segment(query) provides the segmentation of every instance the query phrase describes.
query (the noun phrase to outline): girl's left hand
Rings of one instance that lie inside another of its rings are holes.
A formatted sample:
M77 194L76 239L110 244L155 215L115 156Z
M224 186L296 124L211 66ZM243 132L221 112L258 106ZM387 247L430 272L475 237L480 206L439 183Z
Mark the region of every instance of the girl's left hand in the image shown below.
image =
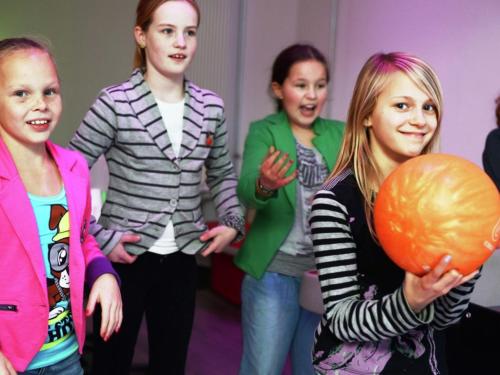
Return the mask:
M200 240L205 242L211 239L212 240L207 248L200 253L204 256L207 256L213 252L218 253L222 252L226 246L232 242L236 237L238 233L236 229L223 225L220 225L205 232L200 236Z
M114 275L107 273L97 278L92 287L89 296L86 311L86 315L89 316L93 314L96 303L100 303L101 307L101 320L100 335L104 341L107 341L113 332L118 332L122 322L123 317L122 308L122 300L119 286Z
M412 310L418 313L434 300L446 294L452 289L470 280L477 275L478 271L475 271L468 275L463 275L453 269L449 271L445 272L448 265L451 260L451 256L444 256L436 266L436 267L424 275L420 277L409 272L406 272L403 287L403 292L408 303Z

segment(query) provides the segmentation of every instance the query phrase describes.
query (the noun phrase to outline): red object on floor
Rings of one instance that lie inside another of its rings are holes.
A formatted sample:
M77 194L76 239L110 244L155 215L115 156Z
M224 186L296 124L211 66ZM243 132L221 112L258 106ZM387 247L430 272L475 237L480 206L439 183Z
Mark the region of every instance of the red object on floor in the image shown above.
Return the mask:
M233 256L225 253L220 253L218 254L214 254L212 258L212 263L211 284L213 291L220 295L232 303L237 305L241 305L241 285L244 274L241 270L234 265L233 260Z
M233 261L234 255L223 252L221 253L213 253L211 259L211 286L214 292L215 292L232 303L237 305L241 305L241 284L244 276L244 272L234 265ZM235 243L230 246L233 250L238 250L243 242L242 240ZM219 224L216 222L208 222L207 224L210 229ZM248 225L246 229L248 230Z

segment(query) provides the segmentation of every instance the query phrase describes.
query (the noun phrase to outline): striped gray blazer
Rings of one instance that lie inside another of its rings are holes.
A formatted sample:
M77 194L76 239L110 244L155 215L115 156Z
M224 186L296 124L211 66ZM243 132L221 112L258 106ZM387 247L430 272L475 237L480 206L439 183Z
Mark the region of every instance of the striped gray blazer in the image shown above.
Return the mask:
M221 223L235 228L242 233L244 223L242 211L236 195L237 180L227 146L227 134L222 100L212 92L199 88L189 81L185 81L185 100L182 144L178 159L175 155L155 99L141 71L136 69L127 82L103 89L83 120L70 143L70 148L81 151L91 167L100 155L104 154L109 170L109 188L99 221L91 225L91 231L98 241L104 253L108 254L118 242L124 231L140 234L141 242L126 245L127 252L140 254L148 250L163 232L169 220L173 220L176 242L180 250L189 254L194 254L205 246L198 238L207 228L202 215L201 200L202 172L205 165L207 183Z

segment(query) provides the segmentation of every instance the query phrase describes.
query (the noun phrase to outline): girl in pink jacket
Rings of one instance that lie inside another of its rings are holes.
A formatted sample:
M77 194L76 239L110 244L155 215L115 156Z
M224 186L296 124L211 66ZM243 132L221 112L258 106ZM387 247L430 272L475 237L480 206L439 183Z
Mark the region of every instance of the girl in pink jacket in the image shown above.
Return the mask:
M89 176L87 164L81 156L51 143L48 138L57 125L62 109L59 79L54 61L46 47L30 38L0 39L0 328L0 374L38 374L42 369L44 374L74 375L83 373L79 360L85 333L85 316L92 313L97 302L102 306L102 323L100 333L105 340L120 327L122 317L120 292L113 269L88 231L90 212ZM83 307L84 293L84 279L91 289L85 313Z

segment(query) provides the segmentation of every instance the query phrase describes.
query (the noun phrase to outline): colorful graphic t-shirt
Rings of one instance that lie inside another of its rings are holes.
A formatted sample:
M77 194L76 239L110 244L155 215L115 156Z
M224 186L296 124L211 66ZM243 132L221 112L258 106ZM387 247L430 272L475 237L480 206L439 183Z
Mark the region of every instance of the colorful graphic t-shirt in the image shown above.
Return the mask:
M69 249L70 226L66 195L64 189L57 196L42 197L29 194L30 201L36 218L44 261L47 284L49 306L48 327L48 335L39 352L28 366L28 370L52 365L66 358L77 350L78 346L71 313L70 296Z

